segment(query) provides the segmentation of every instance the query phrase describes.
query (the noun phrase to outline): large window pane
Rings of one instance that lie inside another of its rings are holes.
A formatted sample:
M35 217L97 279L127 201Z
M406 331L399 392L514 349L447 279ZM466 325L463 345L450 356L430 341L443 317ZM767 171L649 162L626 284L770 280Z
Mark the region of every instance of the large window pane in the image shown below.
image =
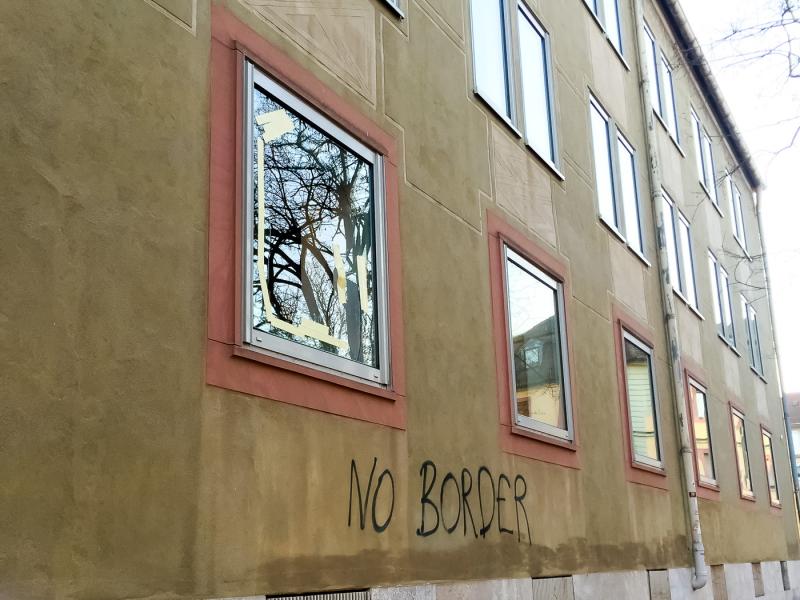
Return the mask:
M744 417L737 411L733 411L732 418L734 433L735 450L739 477L740 490L742 495L753 496L753 491L750 467L746 438Z
M698 177L699 181L705 185L705 171L703 153L703 149L702 136L703 138L702 126L698 118L694 112L692 112L692 116L693 130L695 142L695 154Z
M522 78L526 141L540 154L551 162L555 162L551 117L547 46L545 35L534 23L531 16L521 7L518 11L520 47L520 58Z
M755 310L742 296L742 301L744 309L744 314L748 336L748 345L750 361L751 366L761 375L763 372L763 363L761 353L759 334L758 330L757 315Z
M622 197L625 236L629 245L641 254L643 249L640 221L639 205L636 182L634 153L630 147L620 136L618 142L618 157L620 181L620 189Z
M780 505L780 500L777 484L777 477L774 459L771 435L766 431L762 430L762 439L766 466L768 482L770 501L772 505Z
M567 398L565 387L565 354L563 346L560 285L512 250L506 248L507 300L513 370L514 398L518 421L535 427L543 424L548 432L568 431Z
M298 349L304 347L338 359L341 365L350 361L376 370L380 362L376 302L377 287L375 229L376 166L308 119L309 109L300 106L290 107L284 95L281 99L256 85L252 98L252 227L248 250L251 262L250 315L254 343L307 359L311 355Z
M712 449L708 412L706 392L691 381L689 386L690 396L693 413L693 427L698 474L701 481L708 483L715 483L716 477Z
M615 205L611 150L608 120L595 104L591 102L590 109L597 191L599 209L601 217L616 228L620 228Z
M504 0L473 0L471 4L472 38L476 87L478 92L499 111L508 118L512 117L509 89L508 63L507 59L508 51L504 13Z
M660 453L653 378L651 354L641 346L625 336L624 341L625 371L633 451L635 460L646 463L660 463Z
M717 205L717 196L715 176L711 142L707 134L704 131L701 139L703 151L704 181L706 189L711 197L712 201Z
M742 245L745 245L745 235L743 214L742 210L741 195L737 186L731 181L730 184L731 206L733 232Z

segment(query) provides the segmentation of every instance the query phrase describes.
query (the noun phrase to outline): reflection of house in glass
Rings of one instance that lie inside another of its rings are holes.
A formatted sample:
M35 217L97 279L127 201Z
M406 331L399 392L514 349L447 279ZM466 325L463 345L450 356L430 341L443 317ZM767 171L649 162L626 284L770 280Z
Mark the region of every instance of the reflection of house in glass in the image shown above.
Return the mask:
M566 413L562 390L561 355L557 316L550 316L523 333L513 337L514 372L516 395L516 402L518 414L558 428L566 428Z
M655 411L651 372L651 364L649 354L627 339L625 344L627 388L634 453L635 457L643 457L653 460L660 460L655 420Z

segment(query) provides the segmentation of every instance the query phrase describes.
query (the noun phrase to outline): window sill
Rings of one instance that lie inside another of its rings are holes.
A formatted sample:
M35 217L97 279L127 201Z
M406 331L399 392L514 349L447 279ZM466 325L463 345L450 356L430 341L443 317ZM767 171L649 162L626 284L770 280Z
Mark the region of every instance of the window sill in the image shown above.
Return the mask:
M705 194L709 201L716 207L717 207L718 201L715 201L714 198L705 183L705 182L699 180L699 183L702 190Z
M742 493L740 490L740 499L749 503L755 504L757 501L756 495L752 494Z
M665 491L668 491L668 482L666 468L659 468L638 462L632 458L628 465L628 481L641 485Z
M733 236L737 243L744 253L746 258L752 263L753 259L749 253L746 247L746 246L741 240L738 235L734 234L734 236Z
M768 384L768 382L764 375L756 369L750 364L750 369L764 384Z
M681 146L679 142L673 134L668 125L658 111L653 107L652 109L655 116L657 120L661 125L677 150L682 157L686 159L686 155Z
M525 141L525 146L546 168L550 170L553 175L562 182L566 180L565 175L560 170L556 164L548 159L536 150L532 145Z
M400 19L405 19L406 17L404 11L398 6L394 4L389 0L385 0L383 4Z
M612 224L607 221L602 215L598 214L598 218L602 225L607 229L635 256L648 268L652 266L648 259L641 253L628 243L624 235Z
M696 494L698 498L717 502L721 500L721 494L719 486L704 483L697 481L697 490Z
M697 307L694 306L684 295L681 291L673 287L673 292L690 311L703 322L705 319L704 317Z
M741 357L741 354L733 343L724 337L718 332L717 331L718 338L733 352L739 357Z
M626 70L630 72L631 71L630 67L621 51L616 46L611 39L608 34L605 26L598 16L594 12L587 2L584 0L583 4L602 33L607 42L614 52Z
M716 203L712 201L712 205L720 217L724 219L725 216L719 205L719 203Z
M531 439L544 443L559 447L573 452L577 451L577 446L573 440L559 438L518 424L511 426L511 432L516 435L522 436Z
M486 97L476 88L473 91L474 95L480 100L480 102L490 109L491 113L502 121L507 128L519 139L523 139L523 135L521 132L508 116L507 116L501 111Z

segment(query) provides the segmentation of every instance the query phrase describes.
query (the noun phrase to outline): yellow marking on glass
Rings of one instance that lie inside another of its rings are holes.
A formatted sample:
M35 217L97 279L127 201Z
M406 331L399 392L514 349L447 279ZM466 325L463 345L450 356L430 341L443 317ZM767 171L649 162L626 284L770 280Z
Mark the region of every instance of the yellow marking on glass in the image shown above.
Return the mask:
M361 309L364 313L368 313L368 292L367 285L366 262L366 256L360 255L356 257L357 267L357 272L360 303Z
M255 117L255 120L258 125L263 127L264 131L262 137L263 141L267 143L294 129L294 125L292 120L283 108L274 111L263 113Z
M346 304L346 280L344 266L339 245L335 243L332 246L334 260L334 264L336 272L336 279L338 296L338 300L341 305Z

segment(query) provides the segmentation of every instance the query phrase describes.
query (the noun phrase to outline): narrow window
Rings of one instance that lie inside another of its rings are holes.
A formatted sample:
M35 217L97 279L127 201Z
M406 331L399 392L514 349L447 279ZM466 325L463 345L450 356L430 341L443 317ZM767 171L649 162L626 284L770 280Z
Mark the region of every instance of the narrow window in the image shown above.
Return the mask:
M679 142L677 111L672 72L673 70L665 54L661 49L651 29L644 23L644 31L646 36L645 45L646 60L650 83L650 100L652 108L660 118L675 141Z
M742 311L746 326L748 337L747 341L748 345L748 353L751 367L760 375L763 375L763 364L758 327L757 316L755 309L742 295L741 297Z
M716 326L720 335L724 336L724 332L722 318L722 308L721 293L719 285L719 266L716 257L709 251L708 259L712 296L713 309Z
M713 455L709 421L706 389L694 380L689 379L689 400L691 405L693 418L693 428L695 447L695 456L699 480L703 483L712 484L716 483L715 465Z
M652 108L657 114L662 115L662 106L659 71L657 58L658 52L657 44L654 36L648 26L645 23L644 30L647 38L645 41L645 49L647 61L647 67L650 74L650 85L649 94Z
M631 439L634 461L661 469L661 456L653 365L652 348L626 331L623 331L623 347L625 366L625 379L630 423Z
M663 90L664 98L662 115L667 125L669 131L676 141L679 141L677 121L677 112L673 84L672 69L666 57L662 53L661 58L661 67L660 71L661 79L661 84L659 87Z
M666 240L669 262L670 277L673 287L688 304L696 309L698 307L691 239L691 229L688 220L677 208L669 196L663 191L664 233Z
M614 192L613 167L612 161L609 117L596 102L592 101L590 106L597 192L600 217L615 229L619 231L620 227Z
M590 97L590 121L592 133L598 208L601 219L629 245L638 255L643 257L643 242L641 229L638 190L636 179L636 153L631 145L617 128L615 123L595 98Z
M777 479L776 466L774 460L772 441L772 436L770 432L763 428L761 430L763 447L766 467L770 501L772 506L780 506L780 498L777 483Z
M594 15L604 31L608 39L621 56L624 54L623 49L622 30L621 25L619 5L619 0L584 0L585 4Z
M712 145L710 137L706 130L701 123L696 113L692 111L693 128L695 135L695 149L699 180L703 188L707 193L715 206L719 207L716 187L715 170Z
M735 346L735 331L733 321L732 305L729 276L726 270L718 265L719 279L719 286L721 301L722 325L722 333L723 337L730 345Z
M636 180L636 163L634 150L622 136L618 135L617 139L619 174L620 190L622 198L622 209L624 220L624 231L628 244L637 252L643 256L644 250L641 229L641 220L637 185Z
M735 238L746 252L746 238L743 213L742 208L741 194L739 189L733 181L733 178L728 175L729 190L731 214L731 225Z
M472 37L475 85L476 91L501 115L513 120L511 88L511 81L509 69L509 29L507 25L505 0L474 0L470 4L471 10Z
M526 141L537 153L551 163L556 164L556 158L549 50L549 42L548 35L529 11L521 3L518 8L520 60Z
M510 248L505 246L506 295L513 389L513 405L517 424L550 435L568 440L572 439L572 429L564 306L563 285Z
M248 63L246 70L247 87L246 150L250 165L247 178L245 257L245 341L251 345L290 360L382 384L388 384L388 324L385 287L382 158L310 106Z
M744 414L737 410L732 408L731 410L735 449L739 479L740 492L743 497L754 498L746 436L746 431Z

